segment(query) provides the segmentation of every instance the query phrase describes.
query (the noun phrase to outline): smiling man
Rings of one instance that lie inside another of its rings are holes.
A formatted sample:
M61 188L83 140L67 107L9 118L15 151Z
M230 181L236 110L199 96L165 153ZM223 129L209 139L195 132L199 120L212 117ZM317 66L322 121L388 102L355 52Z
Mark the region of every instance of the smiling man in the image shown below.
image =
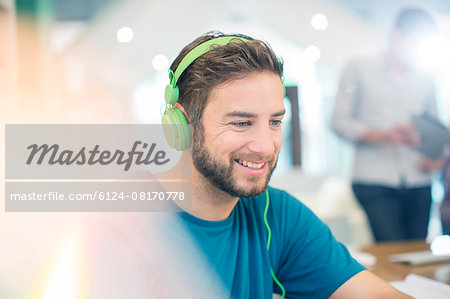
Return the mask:
M168 122L167 118L176 119L176 123L188 123L192 125L192 145L186 141L178 148L191 149L193 165L193 188L192 209L189 213L182 211L179 215L201 251L227 291L226 297L239 298L272 298L273 292L289 298L402 298L407 297L366 270L351 257L345 247L334 239L329 229L306 207L299 201L283 191L268 187L269 180L275 168L282 143L281 123L284 115L282 76L283 66L270 47L264 42L244 36L227 36L214 32L200 37L185 47L171 66L170 84L166 93L167 106L163 122Z

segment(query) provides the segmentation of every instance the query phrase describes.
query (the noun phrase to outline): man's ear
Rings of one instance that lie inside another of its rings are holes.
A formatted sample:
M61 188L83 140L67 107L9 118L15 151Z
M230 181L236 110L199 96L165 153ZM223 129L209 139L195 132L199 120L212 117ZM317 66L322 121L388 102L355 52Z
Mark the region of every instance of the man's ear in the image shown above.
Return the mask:
M174 107L179 108L177 109L181 110L185 117L188 123L190 123L190 121L185 110L183 106L177 102L174 105Z

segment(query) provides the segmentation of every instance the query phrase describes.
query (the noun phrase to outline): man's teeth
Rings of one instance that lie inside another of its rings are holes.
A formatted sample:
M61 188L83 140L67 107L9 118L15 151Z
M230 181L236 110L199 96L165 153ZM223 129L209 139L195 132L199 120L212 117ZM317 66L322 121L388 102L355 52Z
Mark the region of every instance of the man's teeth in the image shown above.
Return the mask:
M238 160L239 163L244 166L249 167L247 168L257 169L261 168L264 164L264 162L260 163L253 163L248 161L242 160Z

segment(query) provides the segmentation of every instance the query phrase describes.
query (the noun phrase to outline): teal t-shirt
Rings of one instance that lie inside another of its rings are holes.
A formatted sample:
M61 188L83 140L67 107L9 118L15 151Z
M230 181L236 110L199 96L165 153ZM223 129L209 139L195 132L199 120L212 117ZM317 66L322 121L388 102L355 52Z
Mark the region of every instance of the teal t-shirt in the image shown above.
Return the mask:
M352 258L345 247L334 239L328 227L322 222L302 203L284 191L269 187L270 204L267 214L267 218L272 234L269 251L266 250L268 233L264 220L264 211L266 204L265 193L255 197L240 199L228 218L221 221L208 221L197 218L185 212L180 212L179 215L215 271L232 298L272 298L273 293L281 294L281 290L275 283L271 275L271 267L286 291L286 298L327 298L340 286L364 268Z

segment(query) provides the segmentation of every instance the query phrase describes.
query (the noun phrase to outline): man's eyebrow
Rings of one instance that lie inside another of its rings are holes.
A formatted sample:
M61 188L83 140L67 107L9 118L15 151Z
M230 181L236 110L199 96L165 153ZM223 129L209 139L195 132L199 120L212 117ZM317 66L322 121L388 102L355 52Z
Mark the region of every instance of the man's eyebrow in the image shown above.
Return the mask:
M272 114L272 118L273 117L283 116L286 112L286 111L284 108L282 111Z
M234 111L226 114L227 117L235 117L252 118L256 118L257 116L257 114L248 112L238 111ZM282 111L275 113L270 116L274 117L283 116L286 112L286 110L284 108Z
M226 114L227 117L236 117L251 118L255 118L257 115L253 113L237 111L233 111Z

